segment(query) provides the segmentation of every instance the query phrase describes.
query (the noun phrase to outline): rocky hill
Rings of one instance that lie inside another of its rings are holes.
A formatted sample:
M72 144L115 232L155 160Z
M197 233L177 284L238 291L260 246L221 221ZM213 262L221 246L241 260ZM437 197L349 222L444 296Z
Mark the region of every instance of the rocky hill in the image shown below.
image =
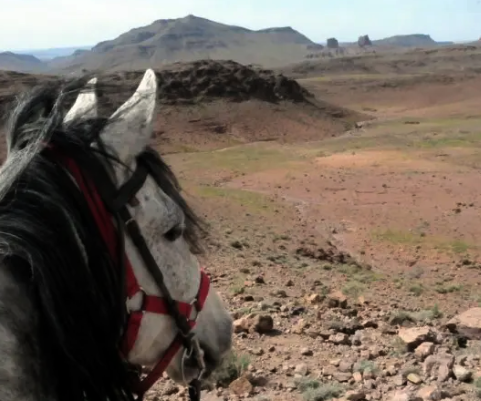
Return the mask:
M46 70L47 66L40 60L32 55L18 54L11 52L0 52L0 70L5 70L23 72L42 72Z
M437 46L441 44L448 44L451 42L437 42L432 39L430 35L422 34L411 34L409 35L397 35L390 37L378 40L372 41L373 45L378 46L401 47L430 47Z
M246 66L232 61L201 60L188 63L174 63L156 71L158 82L158 113L155 126L155 141L162 153L173 153L191 148L200 149L222 148L233 144L270 140L288 142L315 140L340 134L353 127L355 122L368 119L369 117L317 99L297 82L273 71ZM99 112L103 116L108 116L130 96L137 86L144 72L140 71L102 72L98 77ZM34 75L0 71L0 115L7 116L15 97L19 92L41 83L48 82L55 85L73 79L47 75ZM0 159L3 152L0 143Z
M164 64L180 61L193 61L201 59L230 59L245 64L257 64L269 67L281 65L301 60L308 51L307 47L314 44L311 40L290 27L272 28L254 31L242 27L227 25L190 15L184 18L157 20L150 25L133 29L112 40L102 42L93 47L91 51L83 51L72 56L54 60L50 63L50 67L57 72L80 72L84 70L128 70L143 69L147 67L158 67Z

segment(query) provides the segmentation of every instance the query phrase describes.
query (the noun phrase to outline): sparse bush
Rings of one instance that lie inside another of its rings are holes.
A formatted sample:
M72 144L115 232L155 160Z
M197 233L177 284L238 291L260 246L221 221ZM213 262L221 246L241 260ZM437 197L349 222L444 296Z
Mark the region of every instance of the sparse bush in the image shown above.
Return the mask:
M474 387L475 387L475 392L478 399L481 399L481 377L480 377L476 379L475 379L473 383Z
M330 400L334 398L340 397L345 391L344 387L339 384L324 384L315 379L309 378L303 378L296 381L297 388L299 389L302 394L305 401L323 401Z
M401 325L406 322L410 322L414 323L421 322L427 322L432 320L441 318L443 315L439 308L437 304L436 304L430 309L423 310L416 312L398 311L394 311L391 315L389 322L392 325Z
M400 338L396 337L393 342L392 345L393 350L391 353L392 356L397 356L395 357L401 356L407 352L407 346L405 342Z
M424 291L424 287L420 284L414 284L409 288L409 292L416 296L420 296L423 292Z
M373 372L375 372L374 373L378 371L378 369L376 365L373 361L366 360L362 360L358 362L357 362L354 367L354 371L362 373Z
M249 356L244 354L236 354L233 350L224 360L223 362L213 373L210 380L219 386L226 387L232 382L241 376L247 369L251 361Z
M324 384L319 387L315 389L310 389L303 393L303 399L306 401L325 401L340 397L345 392L344 388L337 384Z
M347 296L349 296L355 298L359 296L366 290L366 286L362 283L354 281L350 281L346 283L342 289L342 293Z
M443 286L439 286L435 288L435 291L441 294L444 294L457 292L461 291L462 287L461 286L456 284L451 284L453 285Z

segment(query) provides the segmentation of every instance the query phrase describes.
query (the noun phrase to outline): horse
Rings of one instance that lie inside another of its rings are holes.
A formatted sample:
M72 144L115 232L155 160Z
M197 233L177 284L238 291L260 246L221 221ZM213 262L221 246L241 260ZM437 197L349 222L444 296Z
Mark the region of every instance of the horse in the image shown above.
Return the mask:
M202 383L222 361L232 346L232 319L219 295L210 284L209 274L200 266L197 255L203 250L202 240L207 232L206 225L186 202L175 174L158 153L149 145L153 130L157 93L157 79L154 71L150 69L145 72L136 92L108 118L99 117L97 78L83 78L82 84L42 85L19 97L6 126L7 155L0 171L0 401L130 401L142 398L148 389L165 373L176 382L186 385L191 399L199 400ZM69 110L68 97L77 96Z

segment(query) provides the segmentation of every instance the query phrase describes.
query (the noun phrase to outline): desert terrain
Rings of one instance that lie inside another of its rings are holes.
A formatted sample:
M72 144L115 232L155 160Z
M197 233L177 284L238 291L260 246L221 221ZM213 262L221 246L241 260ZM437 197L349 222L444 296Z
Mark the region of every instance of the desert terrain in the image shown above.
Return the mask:
M186 196L210 227L202 262L235 318L234 351L204 390L203 400L310 401L339 400L475 400L481 397L481 309L472 309L470 316L458 315L481 305L481 113L481 47L453 45L434 49L416 49L304 61L271 71L226 61L204 60L170 64L158 69L159 107L153 142L181 181ZM143 72L108 72L99 76L99 95L105 114L126 100ZM61 78L1 72L0 107L6 113L16 92L48 80L56 82ZM187 400L184 389L165 378L146 396L147 400Z
M310 401L340 398L373 400L436 399L473 400L478 398L480 335L451 334L444 326L456 315L479 305L481 276L479 239L481 139L479 107L481 78L465 60L479 58L479 50L451 50L425 57L417 71L412 67L393 72L329 71L322 63L296 81L321 101L344 108L357 117L357 124L343 131L334 129L329 134L305 135L315 123L288 111L285 102L267 107L284 107L282 116L264 111L263 116L245 114L246 132L268 125L271 117L279 133L289 132L279 139L272 130L272 140L257 141L238 137L239 112L229 114L221 104L216 118L205 108L203 121L222 124L232 141L249 143L218 144L213 150L185 138L182 145L188 149L165 155L182 181L186 193L212 226L206 264L236 320L235 355L227 372L242 376L229 388L214 389L205 399L305 400ZM391 55L372 62L368 57L355 60L366 69L391 69ZM274 330L258 334L255 324L260 315L272 320ZM166 126L168 119L159 117L159 130L177 130ZM160 395L174 391L175 386L159 386ZM408 55L398 56L407 65L414 65Z

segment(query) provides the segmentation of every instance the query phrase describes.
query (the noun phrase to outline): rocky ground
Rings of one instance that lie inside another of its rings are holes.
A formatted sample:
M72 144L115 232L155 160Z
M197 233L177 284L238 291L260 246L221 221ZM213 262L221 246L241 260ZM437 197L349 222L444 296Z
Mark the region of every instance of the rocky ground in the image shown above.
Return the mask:
M460 73L459 64L479 54L474 53L450 54L449 64L458 72L446 74L442 56L434 60L440 72L421 76L407 68L419 54L413 53L405 60L384 60L397 71L376 70L370 75L360 75L361 57L343 70L343 75L310 69L298 83L269 71L256 70L233 63L203 62L175 66L159 72L160 105L154 142L173 168L193 206L208 221L211 232L203 262L235 319L234 351L204 389L204 401L236 400L263 401L384 400L481 400L481 314L480 303L481 265L479 218L481 141L479 112L481 81L475 68ZM140 73L120 73L100 78L102 110L109 112L126 98L140 77ZM165 379L146 396L149 401L186 399L185 389ZM0 107L6 107L16 90L31 86L43 78L20 75L13 80L17 84L0 91ZM0 79L11 80L6 72Z
M262 275L247 273L247 279L244 287L239 287L230 303L235 319L235 352L216 376L211 387L206 390L204 400L297 400L301 398L307 401L338 400L386 400L393 401L416 400L474 400L481 396L481 308L473 308L448 321L436 306L428 310L399 310L397 303L375 304L368 302L361 296L350 301L341 291L330 291L319 282L314 282L304 297L291 296L294 281L287 279L282 289L271 290L266 297L246 294L241 288L255 288L260 292L266 292L267 283ZM183 392L178 386L161 384L152 399L171 394L171 399L177 399ZM322 266L325 271L336 267L326 261ZM352 265L351 268L361 271L362 267Z

